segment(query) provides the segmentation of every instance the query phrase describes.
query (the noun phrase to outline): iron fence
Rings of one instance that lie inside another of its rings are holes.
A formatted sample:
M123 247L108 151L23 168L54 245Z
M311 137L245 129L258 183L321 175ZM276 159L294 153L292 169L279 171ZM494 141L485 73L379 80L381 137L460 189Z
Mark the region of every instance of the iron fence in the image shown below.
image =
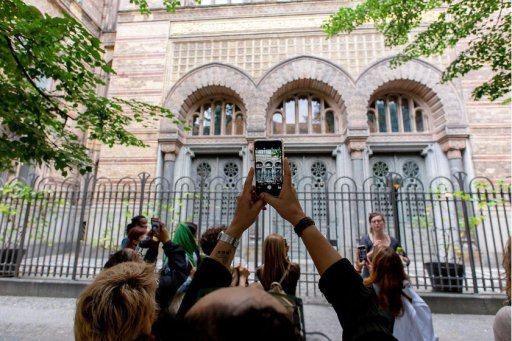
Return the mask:
M319 228L341 254L352 261L360 238L368 231L367 217L371 211L381 211L385 216L389 233L399 239L411 262L407 269L412 284L418 289L460 292L501 292L504 286L504 272L501 266L504 246L510 235L511 188L509 183L492 182L485 178L465 179L463 172L450 178L440 177L433 179L426 187L416 178L402 178L397 174L389 174L387 178L370 178L358 185L351 178L306 178L293 180L305 212L315 220ZM236 197L242 186L243 179L227 182L221 178L205 179L180 178L172 187L163 179L150 177L144 173L135 178L125 178L114 182L107 179L35 179L29 186L16 179L2 185L0 196L0 276L51 278L64 278L72 280L91 279L99 272L111 253L119 249L128 223L134 215L158 216L172 231L179 221L194 221L199 225L199 234L212 225L229 224L235 209ZM272 208L261 213L258 219L244 236L237 251L235 262L247 265L253 277L256 268L262 261L261 248L263 239L270 233L280 233L286 237L290 246L290 258L301 265L301 275L297 293L302 296L320 296L317 286L319 277L307 252L289 224L281 219Z

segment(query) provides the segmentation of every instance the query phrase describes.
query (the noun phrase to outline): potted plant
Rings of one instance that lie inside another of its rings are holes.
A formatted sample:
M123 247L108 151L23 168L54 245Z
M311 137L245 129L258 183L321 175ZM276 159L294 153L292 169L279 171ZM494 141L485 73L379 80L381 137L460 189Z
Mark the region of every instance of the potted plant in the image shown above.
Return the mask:
M465 275L465 269L463 264L461 264L461 249L455 245L456 241L451 236L455 233L458 238L460 238L460 234L458 228L451 228L437 228L437 232L441 231L442 237L442 243L437 243L437 253L436 251L438 261L425 262L424 265L429 276L433 291L438 292L462 293L463 289L463 282Z
M465 274L465 269L462 263L461 237L463 231L458 227L465 225L449 226L445 226L454 221L458 222L458 219L450 218L445 217L457 211L449 208L455 204L445 200L441 200L440 196L450 195L450 193L437 193L433 195L436 200L431 200L425 210L425 214L421 216L416 216L416 222L420 227L427 228L430 233L429 244L431 261L423 263L428 275L434 292L440 292L462 293Z

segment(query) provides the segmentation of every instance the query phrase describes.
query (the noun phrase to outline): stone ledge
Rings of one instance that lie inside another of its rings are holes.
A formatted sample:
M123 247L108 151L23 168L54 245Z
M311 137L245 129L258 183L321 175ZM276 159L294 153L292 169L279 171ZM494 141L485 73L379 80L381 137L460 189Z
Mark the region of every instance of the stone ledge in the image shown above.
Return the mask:
M26 296L47 297L76 298L80 293L91 281L54 280L52 279L28 279L6 278L0 278L0 295L9 296Z
M433 313L442 314L464 314L487 315L494 315L501 308L506 297L502 294L456 294L418 291L419 295L426 301ZM34 279L0 278L0 295L7 296L26 296L49 297L76 298L80 293L90 282L85 280L74 281L70 280ZM327 301L318 290L319 297L303 297L304 304L313 305L328 305Z

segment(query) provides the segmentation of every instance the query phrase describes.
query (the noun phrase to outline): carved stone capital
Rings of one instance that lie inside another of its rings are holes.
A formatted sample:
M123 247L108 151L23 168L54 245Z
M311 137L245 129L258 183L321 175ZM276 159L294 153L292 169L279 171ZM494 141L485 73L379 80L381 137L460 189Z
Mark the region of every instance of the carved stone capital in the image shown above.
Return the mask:
M350 152L351 158L352 159L354 160L359 159L363 159L363 152L367 147L367 145L366 140L362 140L358 139L356 140L349 140L348 143L348 147Z
M164 153L164 161L175 161L176 158L180 150L181 146L181 144L174 142L172 143L163 143L160 145L161 149L161 152Z
M448 138L440 142L441 147L443 151L447 154L448 159L451 159L462 158L462 150L464 150L466 146L466 144L465 139L461 138Z

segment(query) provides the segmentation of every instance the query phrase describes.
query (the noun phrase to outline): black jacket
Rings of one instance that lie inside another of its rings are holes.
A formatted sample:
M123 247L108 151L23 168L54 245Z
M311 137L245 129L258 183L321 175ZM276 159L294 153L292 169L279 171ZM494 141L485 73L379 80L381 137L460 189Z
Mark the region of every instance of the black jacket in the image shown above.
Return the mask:
M167 258L167 263L163 265L162 269L160 271L159 283L156 294L156 300L161 309L166 309L176 293L177 289L184 283L190 273L190 269L186 257L185 252L181 246L173 243L170 240L161 246Z
M343 259L330 266L322 276L319 283L320 289L335 310L343 330L343 341L384 340L395 340L387 326L388 322L385 317L380 314L369 290L363 285L361 277L354 269L352 264L347 259ZM222 264L209 258L205 258L197 271L178 312L178 316L184 316L197 300L199 294L203 289L223 287L228 287L231 282L231 274Z

